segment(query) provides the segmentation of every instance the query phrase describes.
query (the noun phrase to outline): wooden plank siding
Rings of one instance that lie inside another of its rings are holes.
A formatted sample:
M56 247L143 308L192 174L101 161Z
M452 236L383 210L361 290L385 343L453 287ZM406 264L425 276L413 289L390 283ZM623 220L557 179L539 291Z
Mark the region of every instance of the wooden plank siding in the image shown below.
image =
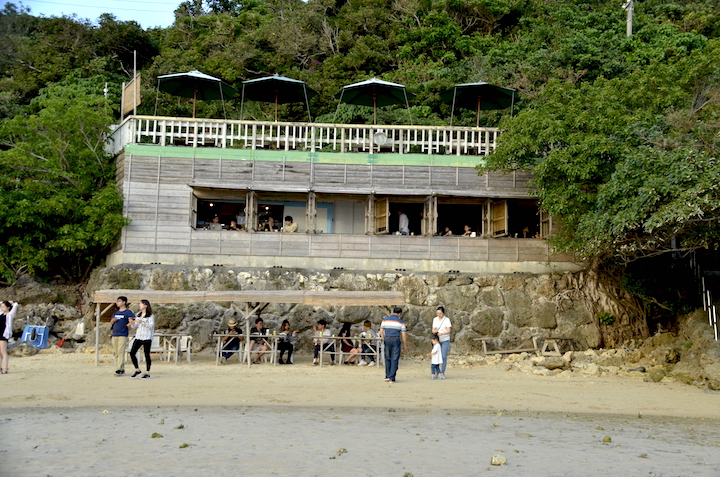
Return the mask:
M305 194L312 190L316 193L363 196L384 194L421 200L430 195L483 198L530 198L527 182L531 174L520 171L508 174L493 173L478 177L475 168L407 165L347 164L153 156L122 153L117 157L117 182L124 195L124 212L132 223L123 229L120 246L114 249L129 253L216 255L237 256L240 265L244 256L270 256L397 260L446 260L500 262L534 261L570 261L570 257L551 256L544 240L531 239L377 235L248 233L244 232L198 230L191 226L193 188L216 189L220 196L250 189L259 193L284 191Z

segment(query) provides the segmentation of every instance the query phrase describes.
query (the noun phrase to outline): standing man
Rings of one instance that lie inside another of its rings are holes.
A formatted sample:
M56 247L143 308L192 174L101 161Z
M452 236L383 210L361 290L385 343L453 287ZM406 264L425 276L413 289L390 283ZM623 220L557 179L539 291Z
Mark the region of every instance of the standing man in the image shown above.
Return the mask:
M119 296L116 301L117 309L110 321L112 334L111 340L114 352L115 364L118 368L115 372L116 376L124 376L125 357L128 340L128 335L130 324L130 319L135 317L134 313L127 308L127 298L124 296Z
M407 216L402 210L398 210L397 213L399 217L399 231L401 235L407 235L410 233L409 226L409 220Z
M386 382L395 382L397 369L398 369L401 349L401 340L402 342L402 350L407 353L407 336L405 323L401 318L402 312L401 308L395 307L392 314L383 320L380 329L380 336L384 341L385 350Z

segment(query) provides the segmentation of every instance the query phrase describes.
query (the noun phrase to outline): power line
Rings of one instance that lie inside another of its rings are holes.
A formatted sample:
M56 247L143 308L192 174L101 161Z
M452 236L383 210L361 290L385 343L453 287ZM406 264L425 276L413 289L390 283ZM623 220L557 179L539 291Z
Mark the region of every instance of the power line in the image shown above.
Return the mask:
M159 11L155 10L135 9L103 6L87 5L73 4L57 2L53 2L44 0L32 0L28 3L40 3L67 6L86 8L94 8L104 10L107 12L110 12L118 10L125 11L137 12L160 13L168 13L168 10ZM170 5L157 2L137 2L140 3L152 3L171 6ZM174 12L175 7L173 7Z

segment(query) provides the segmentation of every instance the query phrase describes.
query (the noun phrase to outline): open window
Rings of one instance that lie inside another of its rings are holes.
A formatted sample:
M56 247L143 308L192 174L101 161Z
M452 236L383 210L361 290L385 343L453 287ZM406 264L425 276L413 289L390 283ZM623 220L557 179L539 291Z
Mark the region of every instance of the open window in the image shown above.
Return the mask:
M505 200L490 203L490 233L492 237L500 237L508 235L508 202Z

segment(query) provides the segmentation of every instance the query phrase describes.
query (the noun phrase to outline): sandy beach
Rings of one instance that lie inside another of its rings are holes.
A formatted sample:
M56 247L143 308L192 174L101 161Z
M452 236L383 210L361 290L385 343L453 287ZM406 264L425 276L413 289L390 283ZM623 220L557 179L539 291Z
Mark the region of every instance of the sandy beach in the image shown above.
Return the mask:
M194 355L192 364L155 361L150 381L114 376L111 356L103 354L99 368L94 365L94 355L63 353L51 349L33 357L11 358L9 375L0 376L0 475L145 476L178 474L186 471L193 475L355 475L362 476L491 475L589 475L718 476L720 465L720 394L677 383L648 383L628 377L544 376L505 371L502 366L450 366L445 381L430 381L428 361L402 359L397 384L384 383L381 369L355 366L313 367L307 357L298 357L294 366L240 365L215 366L212 352ZM490 466L493 454L507 458L506 466Z

